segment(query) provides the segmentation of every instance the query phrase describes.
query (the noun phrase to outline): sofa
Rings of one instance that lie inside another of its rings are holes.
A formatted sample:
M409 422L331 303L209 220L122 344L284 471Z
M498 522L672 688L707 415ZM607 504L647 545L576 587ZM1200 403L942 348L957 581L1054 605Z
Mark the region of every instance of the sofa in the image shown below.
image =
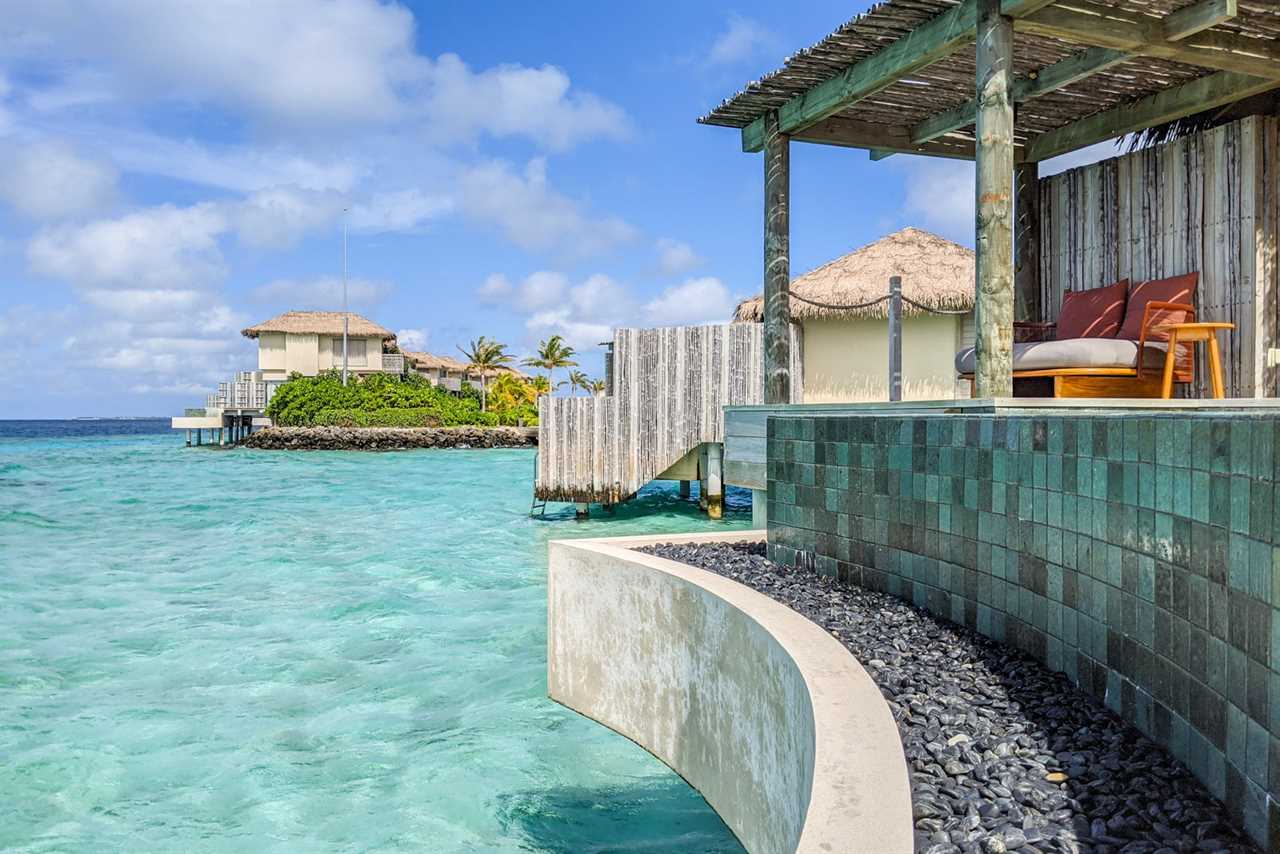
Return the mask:
M1190 274L1132 284L1126 279L1103 287L1066 293L1056 323L1015 323L1013 351L1014 397L1140 398L1164 396L1163 374L1168 356L1168 326L1195 321L1194 299L1200 274ZM1178 346L1173 373L1174 383L1191 383L1195 377L1190 349ZM976 367L976 348L969 347L956 354L956 371L973 386Z

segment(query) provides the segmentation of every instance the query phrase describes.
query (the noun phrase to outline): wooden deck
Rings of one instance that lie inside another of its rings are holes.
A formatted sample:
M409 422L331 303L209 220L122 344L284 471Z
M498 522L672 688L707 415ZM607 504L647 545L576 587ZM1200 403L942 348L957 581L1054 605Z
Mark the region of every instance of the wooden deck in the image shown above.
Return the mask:
M539 457L534 494L541 500L612 504L626 500L701 444L724 442L724 407L763 403L763 334L761 324L742 324L654 329L618 329L614 337L614 394L593 398L544 397L540 404ZM792 400L802 400L799 327L792 327Z

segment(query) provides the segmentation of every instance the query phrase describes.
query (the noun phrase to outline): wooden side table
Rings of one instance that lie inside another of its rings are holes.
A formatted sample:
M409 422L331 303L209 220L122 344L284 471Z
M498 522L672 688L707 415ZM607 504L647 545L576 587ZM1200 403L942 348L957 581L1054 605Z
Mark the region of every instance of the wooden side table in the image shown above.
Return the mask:
M1174 373L1178 347L1183 344L1192 344L1194 357L1194 343L1203 342L1207 344L1211 385L1214 398L1222 400L1225 396L1220 352L1216 335L1219 330L1234 330L1235 324L1226 322L1196 322L1176 324L1166 327L1169 333L1168 350L1165 361L1162 390L1162 398L1171 399Z

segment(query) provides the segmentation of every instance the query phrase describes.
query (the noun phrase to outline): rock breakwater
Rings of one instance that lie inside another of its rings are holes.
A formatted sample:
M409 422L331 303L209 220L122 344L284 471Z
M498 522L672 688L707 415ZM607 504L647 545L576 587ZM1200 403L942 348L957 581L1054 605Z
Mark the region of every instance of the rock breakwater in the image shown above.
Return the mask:
M490 448L529 448L537 445L537 428L515 427L386 428L351 428L322 426L318 427L269 427L252 434L243 444L251 448L274 450L397 450L429 448L485 449Z

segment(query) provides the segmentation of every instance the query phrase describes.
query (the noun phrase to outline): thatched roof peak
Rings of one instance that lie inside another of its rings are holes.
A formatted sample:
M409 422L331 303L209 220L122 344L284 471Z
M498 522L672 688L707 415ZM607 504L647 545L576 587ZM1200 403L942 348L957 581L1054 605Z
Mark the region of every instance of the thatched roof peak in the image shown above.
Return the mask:
M953 310L973 309L975 299L975 251L929 232L913 227L906 227L792 280L791 316L798 321L821 318L887 317L887 301L860 309L835 309L821 307L793 298L797 296L834 306L849 306L869 302L887 294L890 276L902 276L903 296L932 309ZM763 299L758 296L744 301L736 309L734 321L759 323L763 318ZM904 304L904 315L920 315L920 310Z
M284 333L329 335L340 336L343 332L343 313L320 311L289 311L268 320L242 330L244 337L256 338L262 333ZM348 312L348 336L353 337L379 337L384 340L395 340L395 333L358 314Z

